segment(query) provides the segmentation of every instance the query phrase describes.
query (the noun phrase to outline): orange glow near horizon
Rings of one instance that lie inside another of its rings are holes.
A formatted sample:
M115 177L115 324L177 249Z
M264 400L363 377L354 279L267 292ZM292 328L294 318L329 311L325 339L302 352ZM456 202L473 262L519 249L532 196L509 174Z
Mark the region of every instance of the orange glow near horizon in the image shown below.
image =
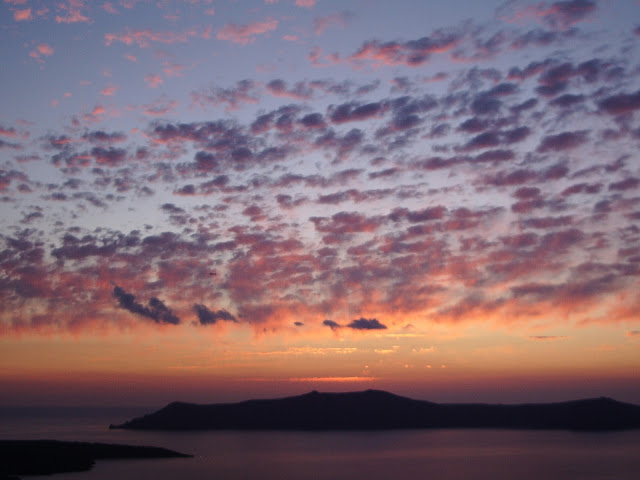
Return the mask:
M605 395L640 404L640 45L639 2L527 0L352 2L344 10L335 2L250 1L221 3L212 10L210 0L109 2L13 0L0 2L1 45L0 106L0 404L155 404L176 400L203 402L296 394L311 390L381 389L437 401L525 401Z

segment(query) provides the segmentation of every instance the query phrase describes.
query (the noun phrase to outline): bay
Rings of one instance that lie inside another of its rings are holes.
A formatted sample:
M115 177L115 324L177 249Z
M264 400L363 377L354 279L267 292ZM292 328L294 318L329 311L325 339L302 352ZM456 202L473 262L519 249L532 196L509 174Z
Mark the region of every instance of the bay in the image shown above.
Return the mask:
M55 475L55 480L90 480L154 478L158 480L179 479L320 479L452 479L507 479L530 480L548 478L563 480L574 479L640 479L640 431L595 433L560 431L443 429L439 430L403 430L364 432L250 432L225 431L203 432L150 432L107 429L110 423L117 423L156 409L150 408L0 408L0 439L48 439L101 442L159 446L195 455L193 459L125 460L98 461L93 471Z

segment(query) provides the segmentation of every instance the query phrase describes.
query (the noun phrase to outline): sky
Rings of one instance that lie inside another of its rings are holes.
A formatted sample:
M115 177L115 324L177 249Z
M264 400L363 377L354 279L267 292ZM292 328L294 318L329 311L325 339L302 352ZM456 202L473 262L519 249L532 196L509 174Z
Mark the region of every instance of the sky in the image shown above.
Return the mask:
M640 0L501 1L159 0L0 0L0 388L4 405L160 405L175 400L208 403L324 391L379 389L433 401L492 402L552 401L603 395L640 403Z

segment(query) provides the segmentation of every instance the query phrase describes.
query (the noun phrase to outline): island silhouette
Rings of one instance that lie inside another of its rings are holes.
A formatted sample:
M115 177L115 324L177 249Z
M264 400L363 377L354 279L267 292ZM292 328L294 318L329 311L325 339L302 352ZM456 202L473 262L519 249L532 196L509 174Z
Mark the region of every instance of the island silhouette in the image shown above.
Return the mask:
M17 479L19 475L49 475L57 473L88 471L94 466L96 460L103 459L175 458L189 458L193 455L187 455L164 448L147 446L136 446L116 444L46 440L0 440L0 480Z
M338 393L322 393L315 391L302 395L275 399L249 400L236 403L201 404L174 402L153 413L135 418L119 425L111 425L110 428L145 430L300 430L304 431L454 428L549 429L602 431L640 428L640 406L621 402L606 397L551 403L509 404L443 404L409 398L378 390L367 390L358 392Z

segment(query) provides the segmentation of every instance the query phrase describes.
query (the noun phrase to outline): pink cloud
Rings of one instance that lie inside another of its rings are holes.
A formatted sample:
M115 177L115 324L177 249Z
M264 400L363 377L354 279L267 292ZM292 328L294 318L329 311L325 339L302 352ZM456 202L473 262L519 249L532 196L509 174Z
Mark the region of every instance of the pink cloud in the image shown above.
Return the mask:
M119 12L114 6L111 2L106 2L102 5L102 9L108 13L115 14L119 14Z
M152 88L156 88L165 82L164 81L159 75L152 74L149 74L144 77L144 81Z
M136 63L137 61L137 57L133 55L129 54L124 54L123 57L132 62Z
M426 36L418 39L404 42L391 41L382 43L376 40L367 41L354 53L347 57L342 58L338 53L324 55L320 47L314 47L307 57L314 67L321 67L343 63L351 64L355 68L360 68L367 63L371 63L374 67L403 65L413 67L417 67L426 64L433 54L440 54L449 52L461 44L465 33L447 32L436 31L431 37ZM322 64L321 60L327 62Z
M419 39L402 43L392 42L380 43L376 41L370 41L365 43L359 50L349 57L349 61L370 61L377 65L400 65L417 66L422 65L427 62L431 54L441 53L445 53L451 50L459 44L461 40L460 35L454 34L437 34L433 37L423 37Z
M83 118L87 123L94 123L99 121L100 117L104 116L107 112L107 111L104 107L100 105L96 105L93 110L89 113L84 115Z
M12 138L17 138L18 134L14 127L10 127L12 128L8 128L2 127L0 124L0 135Z
M40 44L37 46L37 50L41 55L45 55L48 56L53 55L54 51L52 47L50 45L46 44Z
M120 42L126 45L131 45L135 44L142 48L149 48L153 42L166 44L183 43L187 42L190 37L207 39L210 38L211 28L209 27L203 30L192 28L183 32L175 32L167 31L163 32L153 31L149 29L143 30L128 30L123 33L105 33L105 44L108 46L115 42Z
M57 7L65 12L65 14L56 16L55 19L57 23L90 23L93 21L91 19L82 14L82 11L85 7L83 0L68 0L67 4L58 4Z
M54 49L49 45L45 43L37 45L35 49L29 52L29 56L39 62L43 64L42 56L50 56L54 54Z
M243 45L246 45L255 41L255 36L258 35L267 33L276 29L278 25L278 21L273 19L268 19L262 22L255 22L245 25L239 25L231 23L226 25L217 32L216 39L225 40Z
M168 77L181 77L185 69L184 65L168 62L170 61L163 61L163 70L164 74Z
M33 18L31 10L31 8L26 9L14 11L14 20L19 21L23 21L32 20Z
M105 96L114 96L116 93L119 87L115 86L108 86L104 88L103 88L100 93Z
M316 0L295 0L295 5L300 7L307 8L311 8L315 6L316 2Z

